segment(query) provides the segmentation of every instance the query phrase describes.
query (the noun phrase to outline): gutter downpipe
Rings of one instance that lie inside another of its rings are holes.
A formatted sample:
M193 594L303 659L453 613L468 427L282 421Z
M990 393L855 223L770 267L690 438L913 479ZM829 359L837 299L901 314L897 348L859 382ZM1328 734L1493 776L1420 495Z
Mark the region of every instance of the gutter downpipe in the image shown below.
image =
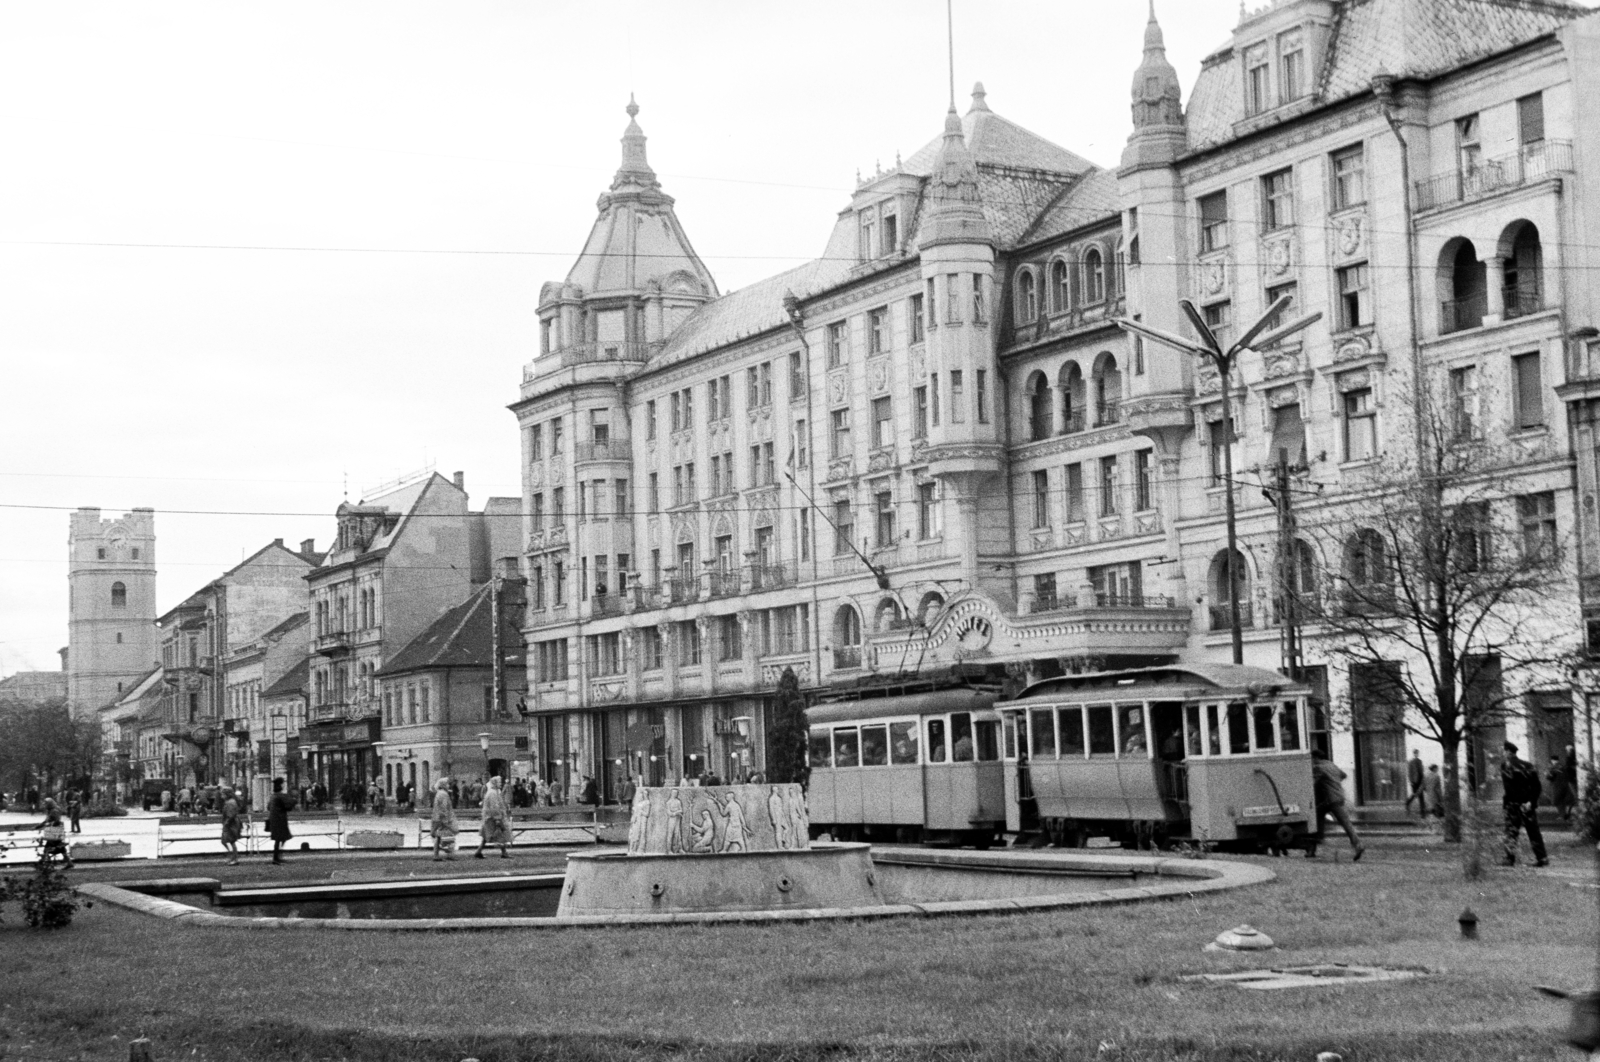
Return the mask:
M804 312L798 297L790 290L783 296L782 305L791 329L802 346L806 380L807 442L807 473L811 508L815 509L817 486L815 472L817 457L813 444L815 423L813 404L815 385L812 373L812 349L806 336ZM809 633L814 671L814 684L820 687L822 679L820 600L817 587L820 570L818 549L816 539L817 521L813 518L808 521L811 531L809 546L811 556L812 576L810 580L812 604L812 629Z

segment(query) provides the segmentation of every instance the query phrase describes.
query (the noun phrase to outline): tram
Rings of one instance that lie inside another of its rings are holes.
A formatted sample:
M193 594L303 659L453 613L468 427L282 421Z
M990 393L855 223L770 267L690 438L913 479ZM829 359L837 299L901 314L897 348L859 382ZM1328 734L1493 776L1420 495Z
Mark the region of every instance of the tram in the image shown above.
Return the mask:
M1190 841L1228 849L1280 851L1298 847L1313 855L1318 841L1307 717L1310 689L1270 670L1242 665L1195 664L1065 676L1033 683L1014 699L993 705L1003 721L1008 796L1008 829L1020 832L1036 831L1050 843L1082 847L1089 836L1106 836L1130 848Z
M998 695L995 690L960 688L824 703L808 708L810 778L807 800L813 838L826 833L836 840L923 842L987 847L1003 839L1008 817L1001 715L993 709Z

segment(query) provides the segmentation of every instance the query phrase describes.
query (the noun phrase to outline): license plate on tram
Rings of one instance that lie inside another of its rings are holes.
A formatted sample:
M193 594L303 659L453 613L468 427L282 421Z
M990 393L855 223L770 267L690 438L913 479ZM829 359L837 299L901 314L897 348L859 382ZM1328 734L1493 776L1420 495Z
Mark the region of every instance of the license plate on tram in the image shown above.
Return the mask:
M1275 805L1271 806L1264 806L1246 807L1242 809L1241 817L1248 818L1278 817L1284 815L1296 815L1301 813L1300 805L1295 804L1289 804L1281 808Z

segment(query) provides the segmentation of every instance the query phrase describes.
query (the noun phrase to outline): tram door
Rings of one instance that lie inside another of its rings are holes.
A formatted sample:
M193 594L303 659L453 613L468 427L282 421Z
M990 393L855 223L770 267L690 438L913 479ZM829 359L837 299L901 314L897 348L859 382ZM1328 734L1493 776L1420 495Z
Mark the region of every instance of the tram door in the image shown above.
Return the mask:
M1030 753L1025 714L1007 713L1003 724L1004 734L1006 829L1011 832L1032 831L1038 828L1037 800L1032 790L1029 765Z
M1157 702L1150 705L1151 736L1155 753L1158 791L1170 819L1187 819L1188 790L1183 723L1183 706L1181 702Z

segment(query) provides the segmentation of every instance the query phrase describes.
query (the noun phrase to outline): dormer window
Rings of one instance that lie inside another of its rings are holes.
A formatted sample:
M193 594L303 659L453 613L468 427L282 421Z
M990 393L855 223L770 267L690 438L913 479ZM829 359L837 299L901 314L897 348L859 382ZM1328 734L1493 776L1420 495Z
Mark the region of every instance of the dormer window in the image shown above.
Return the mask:
M1266 43L1260 43L1245 50L1246 89L1246 110L1248 115L1257 115L1267 110L1270 104L1270 68Z
M553 348L553 319L546 319L541 321L540 334L540 349L542 354L549 354Z
M876 256L876 247L874 241L876 225L875 211L870 209L860 214L860 256L863 261L870 260Z
M866 208L859 212L859 259L867 261L896 254L899 249L899 236L897 212L893 202L883 202Z
M1305 91L1305 56L1302 31L1296 29L1279 36L1280 103L1287 103L1299 98Z
M881 254L886 256L894 253L899 249L897 215L891 210L886 209L883 214L881 226Z
M1033 321L1037 315L1037 300L1036 283L1032 271L1025 268L1018 276L1017 296L1018 304L1018 317L1020 323L1028 323Z

